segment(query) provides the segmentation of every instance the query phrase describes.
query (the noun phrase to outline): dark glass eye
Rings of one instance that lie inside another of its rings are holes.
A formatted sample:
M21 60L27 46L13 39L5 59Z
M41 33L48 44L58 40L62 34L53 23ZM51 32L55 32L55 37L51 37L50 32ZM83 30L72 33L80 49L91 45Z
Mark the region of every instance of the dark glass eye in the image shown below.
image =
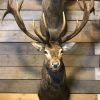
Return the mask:
M61 53L63 53L63 50L61 50Z
M46 54L49 52L45 51L43 52Z

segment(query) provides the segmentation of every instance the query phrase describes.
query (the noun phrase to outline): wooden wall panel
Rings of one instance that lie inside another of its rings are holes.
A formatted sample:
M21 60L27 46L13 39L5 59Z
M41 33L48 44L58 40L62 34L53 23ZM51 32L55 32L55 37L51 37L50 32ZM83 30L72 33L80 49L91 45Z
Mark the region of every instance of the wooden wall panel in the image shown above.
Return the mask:
M72 94L70 98L70 100L98 100L97 97L97 95L93 94Z
M0 66L4 67L5 66L10 66L8 67L13 66L13 67L16 66L21 66L19 67L24 66L22 67L27 66L42 66L43 64L44 59L44 55L1 55L0 58ZM77 55L77 58L76 55L63 55L63 59L65 66L71 66L86 67L99 67L99 62L98 64L99 60L99 57L97 56L91 56Z
M70 66L75 66L88 67L99 67L98 61L99 63L99 57L97 56L85 56L77 55L77 58L76 55L66 55L68 56L64 55L63 58L63 62L64 60L65 65Z
M1 55L0 58L0 66L4 66L2 67L7 66L39 66L43 65L44 56L42 55Z
M41 79L41 67L28 67L30 66L24 67L15 67L11 66L13 67L0 67L0 79ZM92 74L91 71L90 73Z
M0 43L0 53L1 55L6 54L10 54L8 55L14 54L12 55L16 54L21 55L30 54L28 55L33 54L43 54L43 52L40 52L35 49L32 45L31 43ZM91 53L89 54L92 54L92 50ZM91 46L90 47L91 49Z
M1 85L0 90L0 92L3 93L37 93L39 86L40 80L0 80L0 87ZM84 94L91 93L89 94L93 93L98 94L100 93L100 85L99 87L100 81L88 80L89 81L85 80L87 81L81 80L75 80L73 79L69 81L70 89L71 89L71 93L77 93L79 94L84 93L82 94L86 93Z
M90 68L76 67L66 67L66 75L68 79L74 78L72 79L76 80L95 80L95 68Z
M0 31L0 35L1 39L0 37L0 42L32 42L32 39L31 39L22 32L20 31L12 31L8 30L10 31ZM82 42L80 43L87 42L92 42L92 43L96 42L100 42L100 38L99 40L100 36L99 32L95 32L94 30L94 33L91 29L92 32L80 32L80 34L79 34L68 42ZM35 33L33 31L29 31L33 34ZM73 32L68 32L68 34L71 34Z
M24 21L25 20L34 20L32 19L36 20L39 20L41 16L42 12L41 10L37 11L33 11L29 10L30 11L24 10L26 11L21 11L21 15ZM67 11L66 14L66 19L69 20L76 20L76 17L78 20L82 20L83 18L83 11ZM97 20L98 21L100 17L100 10L96 10L98 11L95 11L95 16L92 12L90 15L89 20ZM6 20L14 20L14 17L10 14L6 16L5 19ZM4 11L0 10L0 21L2 18L2 16L6 10L2 10Z
M3 22L0 22L0 93L16 93L20 93L16 96L12 95L14 96L8 95L4 96L4 94L0 94L0 100L12 100L11 97L14 100L38 100L37 95L33 93L37 93L39 86L39 85L41 78L41 70L43 63L44 57L43 52L38 52L31 44L32 40L22 32L21 31L18 27L12 15L8 15ZM69 41L72 42L79 42L72 48L68 51L64 53L63 58L66 68L66 74L69 81L71 92L71 100L99 100L100 88L99 83L100 85L100 79L96 80L96 70L99 66L100 67L99 63L100 47L99 41L100 43L100 22L99 24L100 16L100 2L99 0L95 0L95 15L91 14L89 20L89 21L82 31L76 37ZM41 14L41 0L25 0L23 6L21 13L22 16L26 25L26 26L31 33L34 34L32 24L33 17L36 22L36 26L39 31L39 21ZM80 24L82 20L82 14L84 14L80 10L77 4L72 0L67 1L65 5L66 5L66 12L68 28L68 34L72 33L74 31L76 22L75 24L76 16L78 19ZM2 16L6 9L7 0L1 0L0 3L0 21L2 17ZM33 94L23 94L22 93L31 93ZM81 4L83 3L80 0Z
M100 43L95 43L95 55L100 55Z
M41 0L36 1L38 0L25 0L24 5L23 3L23 8L21 9L28 10L26 9L31 10L41 10L42 9L41 6ZM69 10L80 10L76 2L74 1L76 0L68 0L70 1L66 1L66 9ZM0 9L6 9L6 4L7 0L3 1L5 0L1 0L0 3L1 4ZM100 4L99 0L95 0L95 8L96 10L100 10ZM81 0L80 1L82 4ZM88 3L88 0L87 1ZM30 6L29 7L29 5L30 5Z
M99 84L100 81L74 81L72 87L72 93L100 93L100 89L99 86L100 82Z
M68 1L66 0L66 10L80 10L79 6L78 5L75 1L76 0L70 0ZM94 6L96 10L100 10L100 4L99 0L95 0L95 5ZM82 4L82 0L79 0L81 4ZM89 2L89 0L85 0L87 1L88 4Z
M0 24L0 31L5 31L3 30L7 31L11 31L11 30L15 31L19 31L20 30L18 26L15 21L11 20L6 20ZM99 21L93 21L95 22L89 21L88 21L86 25L82 31L83 32L95 32L95 33L100 31L98 30L100 29L96 28L98 24L99 26ZM75 29L76 25L76 21L67 21L68 27L66 28L68 28L67 32L73 32ZM32 23L32 19L31 21L25 21L27 20L24 21L26 26L28 30L33 31ZM39 21L36 21L36 26L38 30L39 28ZM79 21L79 23L80 25L82 21Z
M40 67L28 67L30 66L24 67L15 67L11 66L13 67L0 67L0 79L37 79L35 80L40 79L41 79L41 70L42 66ZM74 76L74 79L79 80L95 80L95 68L89 68L75 67L66 67L66 74L68 79Z
M45 54L42 52L38 51L33 47L31 43L0 43L0 53L1 55L5 54L3 55L7 54L11 55L11 54L15 55L14 54L22 55L29 54L27 55L40 54ZM64 54L73 55L92 55L90 56L94 55L94 49L93 51L94 47L92 43L77 43L69 50L64 52Z
M38 0L38 3L37 0L24 0L25 2L23 4L23 9L24 9L28 10L26 9L33 10L31 9L36 10L38 9L39 11L41 8L41 0ZM7 8L7 0L3 1L5 0L1 0L0 2L1 6L0 4L0 9L4 9L3 10ZM20 1L21 0L19 0L19 1ZM29 5L30 5L30 6L29 7Z
M20 30L15 21L10 20L8 21L4 21L4 22L0 24L0 34L1 36L0 41L3 42L31 42L32 40L27 36L23 33L18 30ZM100 30L98 26L99 24L100 23L96 22L89 21L82 31L81 32L80 34L79 34L71 40L69 41L74 42L100 42L99 36L100 38L99 30L100 32ZM75 21L69 21L67 22L68 24L68 30L67 34L71 34L74 30L75 29L76 23ZM32 21L25 21L26 26L29 31L33 34L34 34L33 28L32 25ZM36 28L37 26L39 30L39 23L37 20L36 25L37 23ZM81 21L80 22L81 24ZM18 38L19 37L21 38Z
M15 94L9 93L4 93L0 94L0 100L13 100L11 99L16 100L39 100L37 94L19 94L13 93ZM97 95L95 94L71 94L70 100L81 100L79 99L84 100L100 100L98 99L97 99Z
M0 80L1 89L0 90L1 93L37 93L40 81L41 80Z
M93 43L98 42L99 44L100 40L100 36L99 32L92 31L91 29L89 30L92 32L80 32L77 36L70 40L70 42L92 42ZM98 29L98 31L99 31L99 30Z
M5 20L4 22L0 24L0 31L6 31L4 30L8 31L12 31L10 30L16 31L20 30L15 21L11 20ZM92 21L88 21L86 25L82 31L83 32L91 32L96 31L94 32L99 32L99 29L96 29L95 26L96 23L95 22L93 23ZM76 25L76 21L67 21L68 27L67 33L68 32L73 32L75 29ZM32 19L31 21L25 21L27 20L24 21L27 28L27 30L33 31L32 23ZM36 21L36 28L39 29L39 25L40 27L39 22L39 21ZM79 21L79 23L80 25L82 21ZM97 22L97 24L98 24L98 23ZM8 28L8 26L9 26L9 27ZM91 29L93 30L90 30Z
M37 95L38 94L26 94L22 93L24 94L12 93L1 93L0 96L0 100L39 100L39 99Z

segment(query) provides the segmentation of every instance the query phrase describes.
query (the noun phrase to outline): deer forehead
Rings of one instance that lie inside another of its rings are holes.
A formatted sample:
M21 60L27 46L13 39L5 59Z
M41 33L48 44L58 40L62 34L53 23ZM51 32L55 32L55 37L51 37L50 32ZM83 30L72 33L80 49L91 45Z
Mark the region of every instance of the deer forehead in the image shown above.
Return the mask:
M62 49L60 46L61 45L56 44L52 44L51 47L46 46L45 48L46 52L47 50L51 56L57 56Z

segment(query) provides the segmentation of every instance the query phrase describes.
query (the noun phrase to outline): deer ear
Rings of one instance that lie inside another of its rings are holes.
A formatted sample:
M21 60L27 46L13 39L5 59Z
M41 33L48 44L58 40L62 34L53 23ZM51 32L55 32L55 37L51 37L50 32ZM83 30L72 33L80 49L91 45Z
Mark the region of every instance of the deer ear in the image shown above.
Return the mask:
M44 45L39 43L33 42L32 41L32 45L39 51L42 51L44 47Z
M63 43L62 46L63 51L66 51L72 48L75 44L76 43Z

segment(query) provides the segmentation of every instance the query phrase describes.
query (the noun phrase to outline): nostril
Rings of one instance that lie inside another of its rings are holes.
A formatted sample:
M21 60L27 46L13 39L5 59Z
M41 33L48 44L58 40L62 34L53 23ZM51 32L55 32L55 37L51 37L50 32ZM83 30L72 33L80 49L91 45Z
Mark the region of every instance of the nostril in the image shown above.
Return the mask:
M59 67L60 65L60 63L58 62L54 63L51 63L52 68L56 68L55 69Z
M53 64L54 69L55 68L59 67L59 63L54 63L56 64Z
M58 64L54 65L54 68L57 68L58 66Z
M54 66L53 62L52 65L51 63L52 67Z

